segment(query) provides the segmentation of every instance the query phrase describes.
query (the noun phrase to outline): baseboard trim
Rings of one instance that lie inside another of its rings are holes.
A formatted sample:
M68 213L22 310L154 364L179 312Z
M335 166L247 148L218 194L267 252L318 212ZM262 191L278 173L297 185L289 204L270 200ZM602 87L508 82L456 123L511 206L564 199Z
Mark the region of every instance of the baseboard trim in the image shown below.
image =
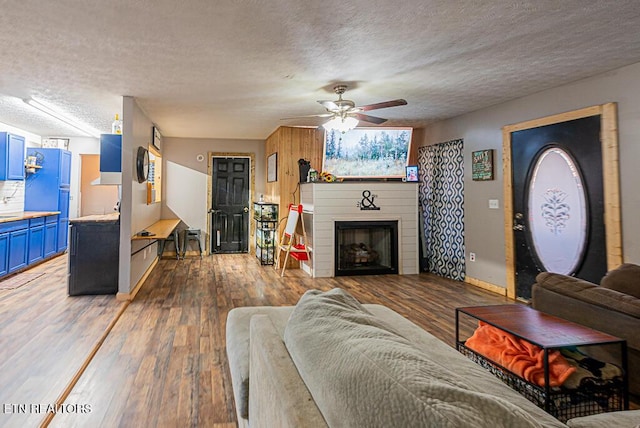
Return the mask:
M118 292L116 295L116 299L120 301L133 301L138 292L152 271L159 261L159 257L156 257L155 259L149 267L145 272L134 288L130 293L124 293Z
M484 281L467 276L464 281L469 284L494 293L498 294L502 296L507 296L507 291L505 287L501 287Z

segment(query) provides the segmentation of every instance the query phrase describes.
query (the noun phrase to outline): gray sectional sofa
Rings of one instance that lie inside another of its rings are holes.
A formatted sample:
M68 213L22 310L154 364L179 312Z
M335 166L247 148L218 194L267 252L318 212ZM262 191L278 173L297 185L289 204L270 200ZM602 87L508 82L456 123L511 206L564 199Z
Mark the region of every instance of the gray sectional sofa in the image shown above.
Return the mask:
M640 398L640 266L632 264L624 264L608 272L603 278L600 285L576 278L555 273L543 272L538 275L532 289L532 306L536 309L592 328L627 340L629 376L629 392ZM601 358L607 358L606 354Z
M228 315L226 329L227 350L239 425L253 428L266 427L489 427L634 427L640 423L640 412L620 412L575 419L563 424L446 344L388 308L378 305L362 305L343 290L335 289L328 292L307 291L295 307L245 307L233 309Z

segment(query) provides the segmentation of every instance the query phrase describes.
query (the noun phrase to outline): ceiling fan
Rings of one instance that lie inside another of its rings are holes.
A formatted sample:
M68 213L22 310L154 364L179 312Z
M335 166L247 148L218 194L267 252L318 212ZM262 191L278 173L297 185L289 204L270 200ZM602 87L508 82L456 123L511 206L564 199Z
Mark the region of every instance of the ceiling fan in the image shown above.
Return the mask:
M354 101L341 98L347 89L347 85L338 85L333 88L338 97L336 101L324 100L317 101L327 110L327 113L313 115L301 116L302 117L330 117L331 119L323 125L327 130L335 129L344 132L356 127L360 121L376 124L381 124L387 121L386 119L361 113L367 111L392 107L406 105L407 101L403 99L399 99L361 106L356 106Z

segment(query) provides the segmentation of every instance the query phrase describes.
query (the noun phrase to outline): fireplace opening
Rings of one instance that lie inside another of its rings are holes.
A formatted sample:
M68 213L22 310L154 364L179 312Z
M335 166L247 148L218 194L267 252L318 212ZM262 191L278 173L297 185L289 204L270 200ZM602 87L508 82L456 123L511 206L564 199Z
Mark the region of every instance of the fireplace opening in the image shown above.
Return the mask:
M398 274L398 221L335 221L335 276L383 274Z

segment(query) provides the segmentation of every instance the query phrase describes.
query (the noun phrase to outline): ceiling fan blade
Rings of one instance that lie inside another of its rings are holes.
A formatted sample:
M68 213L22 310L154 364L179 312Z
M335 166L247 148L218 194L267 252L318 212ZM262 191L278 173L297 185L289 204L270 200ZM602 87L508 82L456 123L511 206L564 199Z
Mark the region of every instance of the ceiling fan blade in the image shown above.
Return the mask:
M354 113L353 116L357 118L359 120L371 123L377 124L381 124L387 121L387 119L385 119L373 116L363 114L359 113Z
M368 111L372 110L385 108L398 106L407 105L407 101L403 99L394 100L383 102L372 104L362 106L358 106L358 109L362 111Z
M286 120L303 118L320 117L330 117L334 115L333 113L322 113L324 114L305 115L301 116L289 117L282 118L279 120Z
M331 111L340 109L338 105L333 101L327 100L319 100L317 102L324 106L327 110Z

